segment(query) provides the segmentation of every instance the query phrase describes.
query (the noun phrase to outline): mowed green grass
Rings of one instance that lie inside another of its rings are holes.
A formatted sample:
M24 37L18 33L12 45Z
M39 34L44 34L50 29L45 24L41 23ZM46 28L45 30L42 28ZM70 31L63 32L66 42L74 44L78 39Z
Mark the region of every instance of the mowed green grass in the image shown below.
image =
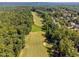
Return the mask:
M37 32L41 31L41 27L38 26L34 24L33 23L31 32Z

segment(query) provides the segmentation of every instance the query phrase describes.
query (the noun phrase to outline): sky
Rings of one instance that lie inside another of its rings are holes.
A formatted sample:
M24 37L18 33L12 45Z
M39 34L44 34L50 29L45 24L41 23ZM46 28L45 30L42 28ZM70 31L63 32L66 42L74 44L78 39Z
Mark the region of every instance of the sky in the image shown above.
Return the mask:
M0 0L0 2L79 2L79 0Z

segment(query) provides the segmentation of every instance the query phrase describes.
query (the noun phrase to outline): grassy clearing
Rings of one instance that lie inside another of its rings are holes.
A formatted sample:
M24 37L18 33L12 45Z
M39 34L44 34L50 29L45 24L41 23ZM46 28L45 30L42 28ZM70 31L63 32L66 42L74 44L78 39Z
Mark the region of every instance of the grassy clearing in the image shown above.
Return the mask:
M32 12L34 23L36 25L40 27L42 26L42 21L43 19L41 17L40 18L36 12Z
M30 32L29 36L28 37L28 41L26 38L26 46L23 50L22 54L20 56L26 57L24 56L29 57L47 57L48 55L47 50L48 49L43 46L43 42L45 38L46 37L44 37L41 35L45 33L41 32Z
M43 36L45 33L41 31L42 24L41 21L42 17L41 19L37 14L38 13L32 12L33 16L34 24L32 25L32 29L30 33L28 34L30 35L25 36L25 44L26 42L24 49L21 51L20 56L21 57L48 57L47 49L43 44L45 37Z
M32 26L32 28L31 32L37 32L41 31L42 23L41 21L44 19L40 18L36 12L32 12L34 23Z
M38 26L34 24L33 23L31 32L37 32L41 31L41 27Z

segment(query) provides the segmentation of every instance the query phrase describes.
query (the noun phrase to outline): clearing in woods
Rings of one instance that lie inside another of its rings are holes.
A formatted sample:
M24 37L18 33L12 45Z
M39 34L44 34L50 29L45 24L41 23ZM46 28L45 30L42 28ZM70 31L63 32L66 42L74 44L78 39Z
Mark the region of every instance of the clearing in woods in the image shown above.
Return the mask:
M41 23L42 18L39 17L36 12L32 12L34 23L33 27L32 25L32 31L29 33L30 34L25 37L25 46L22 50L20 54L20 57L47 57L48 55L47 50L48 49L44 47L43 44L45 37L43 36L44 34L45 33L41 31L42 21Z

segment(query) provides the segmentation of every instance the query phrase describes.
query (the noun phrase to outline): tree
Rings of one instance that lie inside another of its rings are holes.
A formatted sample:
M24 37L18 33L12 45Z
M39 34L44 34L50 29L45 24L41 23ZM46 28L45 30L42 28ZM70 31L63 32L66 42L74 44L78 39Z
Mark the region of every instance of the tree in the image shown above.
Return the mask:
M66 56L68 57L69 56L74 57L79 56L79 55L76 48L74 48L74 42L71 40L67 38L63 38L63 40L62 38L59 45L59 49L60 51L61 52ZM61 53L60 53L60 57L61 56L63 56Z
M24 39L25 37L24 36L28 34L31 30L32 24L32 18L33 20L32 15L30 9L25 8L21 7L13 7L13 9L9 9L5 8L4 9L2 13L0 13L0 56L4 57L8 56L7 57L19 56L20 50L24 47L25 43Z

